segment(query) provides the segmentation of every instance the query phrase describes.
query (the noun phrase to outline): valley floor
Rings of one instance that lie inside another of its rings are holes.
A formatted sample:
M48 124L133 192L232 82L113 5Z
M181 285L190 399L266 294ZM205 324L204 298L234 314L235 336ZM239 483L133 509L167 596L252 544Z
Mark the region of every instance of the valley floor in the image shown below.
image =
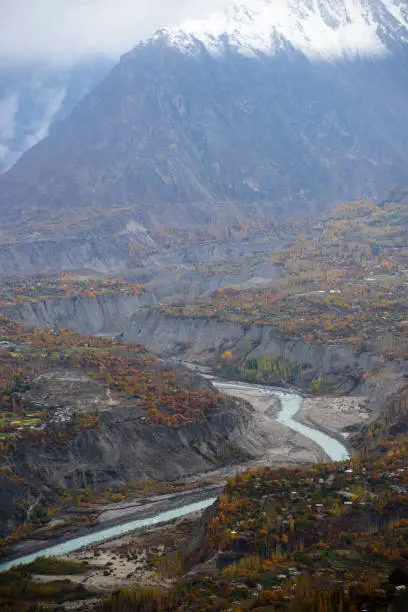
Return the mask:
M174 570L176 559L171 560L177 549L178 543L186 541L191 533L198 524L202 513L200 512L164 525L134 533L129 534L111 541L88 547L63 558L67 560L85 562L89 567L87 573L66 577L74 583L85 587L91 592L97 594L110 592L117 588L134 588L142 585L151 586L169 587L174 580L170 580L166 575L169 570ZM49 583L49 576L43 575L36 575L33 580L38 583Z
M70 580L96 594L123 587L150 586L169 587L172 582L167 576L167 570L174 572L177 562L176 550L179 542L186 539L193 530L201 513L196 513L187 517L175 520L168 524L125 535L97 545L89 546L66 557L71 560L85 562L90 568L85 574L70 576ZM249 402L256 411L254 430L248 435L263 437L262 443L267 449L262 459L204 474L196 478L197 484L203 483L197 491L187 491L182 494L158 496L106 506L99 518L100 527L117 524L138 516L143 516L198 499L210 494L217 494L226 478L241 470L262 465L280 465L321 461L327 458L317 444L277 422L276 418L281 409L281 399L262 393L262 388L256 389L237 388L229 389L218 380L216 386L224 392ZM306 425L324 430L338 437L347 437L349 431L369 418L363 398L355 397L340 398L328 397L304 398L297 418ZM33 579L40 583L47 582L50 577L38 575ZM214 485L205 484L212 480Z
M250 389L236 387L232 389L224 386L223 382L219 381L213 383L218 390L229 395L248 401L255 410L254 429L248 433L248 437L255 436L265 449L265 454L261 459L250 463L254 466L267 465L285 465L295 463L314 463L326 459L325 454L319 446L312 441L278 422L277 417L282 408L280 397L267 395L263 393L262 387Z
M259 447L260 456L258 459L189 477L185 484L192 489L166 495L146 496L138 499L109 504L98 508L98 523L92 530L101 530L135 520L142 519L207 498L214 497L220 492L227 479L239 471L267 465L272 467L299 464L308 464L328 460L327 456L318 444L278 422L277 417L282 407L281 399L277 396L266 395L263 388L255 385L251 388L226 381L214 380L215 386L225 394L244 400L252 406L255 412L252 426L244 435L253 447ZM359 426L370 417L364 406L364 398L356 397L327 397L304 398L296 419L308 426L324 431L334 438L346 438L353 429ZM40 550L44 547L84 535L90 531L85 528L58 536L53 540L41 540L41 534L34 534L34 538L20 542L15 545L12 555L17 557ZM131 536L127 535L114 539L114 546L120 546L121 542Z

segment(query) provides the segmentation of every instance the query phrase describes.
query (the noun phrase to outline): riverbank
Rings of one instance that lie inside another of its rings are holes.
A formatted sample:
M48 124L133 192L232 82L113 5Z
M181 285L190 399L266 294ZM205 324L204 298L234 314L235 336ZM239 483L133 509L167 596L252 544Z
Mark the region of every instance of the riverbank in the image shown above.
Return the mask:
M317 453L321 461L332 458L318 444L299 432L292 431L286 419L296 418L295 426L304 424L307 432L312 425L317 429L311 431L319 434L332 418L335 432L328 431L320 438L322 445L332 445L327 449L329 453L346 451L340 444L336 444L341 438L342 427L352 426L358 419L358 409L362 409L361 398L303 398L296 394L285 393L277 389L224 381L214 380L215 386L222 392L250 403L256 412L254 431L272 444L261 461L252 461L237 468L242 470L267 464L287 464L302 452L303 465ZM166 558L169 554L168 542L172 548L182 532L184 538L188 537L188 530L193 530L200 512L183 519L177 519L163 526L128 534L81 550L70 554L68 559L87 563L91 568L85 576L73 577L74 582L85 587L94 593L108 592L115 588L131 588L140 584L147 586L168 588L172 583L161 570L157 558ZM119 519L121 515L131 505L131 501L124 507L118 508L113 505L105 514L105 519ZM323 424L321 428L311 421L320 417ZM210 474L215 478L221 478L221 469ZM232 475L231 468L226 468L229 474L224 471L223 476ZM301 443L303 447L297 447L297 443ZM44 579L40 575L39 582Z
M15 545L11 554L0 566L1 571L19 562L27 562L41 555L63 555L99 542L122 537L125 533L157 524L170 521L205 508L219 495L227 479L239 471L266 465L281 466L297 464L309 464L331 460L340 460L348 457L347 448L338 441L341 426L350 425L357 399L347 403L343 398L321 398L305 400L299 395L268 387L212 379L214 386L227 395L250 403L254 411L251 427L244 433L254 447L259 447L259 458L198 475L191 482L197 483L197 488L177 493L143 498L104 506L96 525L66 533L60 538L43 540L31 538ZM335 433L322 433L322 428L337 410ZM324 411L326 420L322 419L323 425L314 423ZM298 419L300 413L303 420L310 424L304 425ZM338 409L342 400L343 410Z
M310 448L311 441L320 450L317 458L313 459L314 463L328 460L339 461L349 458L350 452L344 440L339 434L315 425L311 427L304 424L298 419L298 415L301 410L303 400L302 396L296 393L292 393L271 387L254 385L243 383L228 382L216 379L212 381L216 388L238 398L246 399L255 409L258 419L258 426L265 436L273 441L272 452L276 452L277 435L280 427L284 427L286 433L291 432L292 440L296 439L303 448ZM326 409L329 413L331 409L336 411L336 406L331 397L325 397ZM291 458L284 453L285 449L280 445L280 456L284 455L287 461ZM276 402L277 398L281 407L279 411L276 410ZM267 406L270 401L274 402L274 406ZM297 439L292 437L301 435ZM268 452L265 457L270 457Z
M116 538L126 531L126 527L133 523L146 523L146 527L153 524L155 518L165 515L163 521L157 521L157 524L176 519L183 514L184 509L204 504L209 500L215 500L225 486L221 483L215 483L179 493L135 499L124 504L109 504L103 507L96 525L76 528L62 535L45 539L31 538L17 542L9 555L1 560L0 571L5 571L16 564L27 563L36 558L50 549L53 555L62 555L70 553L68 544L72 542L72 550L80 549L87 546L93 540L97 542L102 534L107 534L101 539L105 541ZM142 524L134 527L134 529L143 528ZM199 509L193 508L193 513ZM166 516L172 514L175 516Z
M248 435L256 435L261 442L265 450L264 455L260 460L250 462L251 466L266 465L280 465L321 462L328 459L327 455L318 444L287 426L278 421L278 417L282 410L282 399L279 395L279 391L269 387L231 382L216 379L211 382L220 391L230 396L247 401L255 409L254 426L253 431Z
M214 370L210 367L195 363L184 361L183 365L192 371L210 380L220 390L223 384L226 392L235 387L231 394L235 397L245 400L253 406L257 412L265 413L264 407L267 402L266 396L270 398L271 403L268 409L269 415L273 415L277 418L280 405L279 395L293 392L303 399L296 415L295 420L306 427L313 428L332 438L346 447L348 454L352 455L355 449L351 445L348 439L372 418L372 412L368 407L367 397L357 396L347 396L335 397L330 395L320 396L307 396L302 390L295 387L272 387L266 384L250 383L237 380L225 380L214 375ZM318 461L328 459L327 454L321 453ZM272 434L279 431L277 422L272 429ZM275 407L272 406L272 396L275 401Z
M94 593L110 592L118 588L134 588L142 585L146 587L161 587L168 588L177 578L177 570L175 576L169 577L169 569L172 574L177 567L177 555L180 545L184 545L191 538L191 534L198 528L202 513L198 512L154 528L132 533L116 539L72 553L67 559L86 563L89 568L86 574L70 577L75 583L83 586ZM39 577L39 581L46 581L46 577Z
M298 421L306 426L316 428L340 442L346 446L351 454L354 450L350 443L349 438L371 420L373 414L367 407L366 397L351 397L311 397L303 398L300 409L296 417Z

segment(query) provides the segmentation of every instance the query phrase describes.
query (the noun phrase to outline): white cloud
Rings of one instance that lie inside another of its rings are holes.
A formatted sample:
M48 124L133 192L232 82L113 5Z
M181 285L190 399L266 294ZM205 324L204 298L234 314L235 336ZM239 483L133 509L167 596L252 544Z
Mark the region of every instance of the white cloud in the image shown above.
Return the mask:
M1 165L3 161L9 153L9 148L5 145L0 142L0 172L1 170Z
M43 110L43 114L38 119L36 124L30 126L30 132L27 136L24 143L24 149L34 146L38 142L47 136L51 125L59 110L66 96L66 89L61 89L57 90L52 90L47 93L47 99Z
M11 140L15 134L15 121L19 106L17 95L13 93L0 100L0 140Z
M139 40L148 36L158 28L168 25L175 25L182 19L198 17L208 14L211 9L222 4L224 0L0 0L0 60L3 64L18 63L25 63L32 60L70 61L88 53L99 52L118 55L132 48Z

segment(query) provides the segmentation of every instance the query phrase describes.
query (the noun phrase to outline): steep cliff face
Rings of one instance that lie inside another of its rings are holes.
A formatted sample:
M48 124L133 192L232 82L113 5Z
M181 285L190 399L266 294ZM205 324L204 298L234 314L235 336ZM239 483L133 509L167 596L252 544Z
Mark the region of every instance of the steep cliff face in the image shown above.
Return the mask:
M271 356L300 366L303 372L296 381L297 385L307 391L313 391L312 381L319 379L327 380L330 384L329 389L334 392L360 395L367 398L369 407L376 413L388 413L389 403L406 385L404 365L394 361L388 361L381 356L367 351L360 347L334 344L309 344L295 338L288 340L266 326L258 325L247 325L214 319L195 319L171 317L154 310L145 310L134 314L126 334L129 340L145 343L150 348L166 356L174 356L181 360L196 361L200 363L217 362L224 351L231 349L235 363L242 364L247 360L262 356ZM376 376L364 377L366 372L376 372Z
M263 356L275 357L300 366L309 372L304 379L300 378L298 384L302 386L316 378L331 380L334 388L346 392L361 386L363 373L386 366L383 359L359 348L337 345L308 344L296 338L287 340L265 325L248 325L214 319L171 317L154 310L145 310L134 314L126 334L129 340L145 343L150 348L167 357L176 357L182 360L195 360L203 363L217 361L224 351L231 350L235 363L242 363L247 360Z
M99 296L95 298L76 297L21 305L7 311L7 316L18 322L24 323L32 327L52 327L57 324L61 327L66 327L78 332L108 333L113 335L124 331L126 341L139 342L155 352L167 358L176 358L181 360L196 359L204 362L230 349L238 356L251 358L267 354L288 360L312 365L319 372L324 373L329 369L371 370L383 363L382 359L350 347L331 345L319 345L307 344L296 339L285 340L267 326L257 325L248 325L214 319L172 317L149 307L155 300L147 294L140 296Z
M153 279L157 278L157 289L160 294L169 294L168 284L177 284L174 291L170 291L174 296L183 291L180 280L186 280L187 285L191 280L186 274L188 265L248 257L261 252L269 252L283 247L295 237L296 229L273 227L252 236L240 236L238 231L233 235L221 226L207 226L198 231L198 235L172 243L154 233L150 233L132 220L132 214L128 211L98 215L95 211L88 211L88 224L92 226L85 230L78 227L78 223L68 226L66 218L54 220L52 234L48 229L42 237L30 236L27 240L23 222L12 228L12 236L7 239L10 228L0 227L0 277L25 277L33 275L52 275L60 272L89 270L99 274L143 276ZM278 271L269 262L249 262L242 265L243 281L249 278L267 273L269 278L275 278ZM192 280L195 284L199 283L209 290L216 283L195 273ZM20 234L21 229L25 235L16 241L16 235ZM228 281L228 278L220 278L220 283ZM177 275L173 272L177 266Z
M91 235L86 235L82 237L62 237L51 239L30 240L14 243L14 236L11 244L1 244L0 249L0 277L7 277L54 274L63 271L81 270L88 269L100 273L114 274L118 275L126 273L132 265L141 261L139 257L132 257L129 248L131 243L143 246L145 234L139 235L130 234L124 237L118 236L105 241L103 233L96 238Z
M175 356L181 359L196 358L204 361L226 350L232 350L239 355L253 357L269 354L289 360L312 364L323 372L328 367L369 369L383 362L381 359L367 353L343 346L307 344L296 339L286 340L267 326L259 325L248 325L214 319L173 317L154 310L145 310L134 314L126 334L130 341L147 341L149 346L166 357Z
M264 356L275 357L300 366L302 374L295 382L307 390L311 390L311 382L317 378L330 380L332 390L346 393L352 390L369 397L372 408L381 408L392 394L403 384L403 373L398 363L387 362L380 356L354 346L338 345L308 344L296 338L287 340L265 325L248 325L215 319L172 317L146 305L153 299L148 296L104 296L96 298L75 298L23 305L7 312L7 316L34 327L52 327L56 324L81 332L104 333L115 335L123 332L127 341L135 341L166 358L204 363L216 363L224 351L232 350L234 363L243 364L246 360ZM364 374L369 371L378 371L382 374L365 380Z
M22 304L11 309L5 309L4 314L15 321L32 327L47 328L68 328L81 333L99 334L106 333L114 335L124 332L128 328L130 320L139 309L149 305L154 305L156 299L150 294L146 293L139 296L131 295L102 295L91 298L85 297L75 297Z

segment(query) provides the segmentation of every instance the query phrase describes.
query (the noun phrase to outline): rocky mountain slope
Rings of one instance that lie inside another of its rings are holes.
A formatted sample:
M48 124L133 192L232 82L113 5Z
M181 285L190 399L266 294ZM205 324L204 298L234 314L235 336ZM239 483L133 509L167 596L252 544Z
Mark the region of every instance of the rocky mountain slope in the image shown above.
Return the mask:
M79 61L72 66L50 66L39 64L16 66L5 66L0 69L0 173L5 172L18 160L25 151L47 136L53 126L68 115L74 107L99 81L103 79L115 63L108 56L98 56Z
M365 0L310 3L306 0L254 1L242 5L232 4L222 13L211 16L208 20L160 31L122 58L110 75L43 141L27 153L0 181L0 208L3 219L20 219L22 212L38 225L51 213L57 215L63 212L127 206L126 218L120 221L125 228L131 218L141 227L152 227L200 224L216 220L230 224L234 218L306 215L345 199L376 196L405 178L407 161L408 113L406 103L408 88L408 35L406 6L397 0Z

